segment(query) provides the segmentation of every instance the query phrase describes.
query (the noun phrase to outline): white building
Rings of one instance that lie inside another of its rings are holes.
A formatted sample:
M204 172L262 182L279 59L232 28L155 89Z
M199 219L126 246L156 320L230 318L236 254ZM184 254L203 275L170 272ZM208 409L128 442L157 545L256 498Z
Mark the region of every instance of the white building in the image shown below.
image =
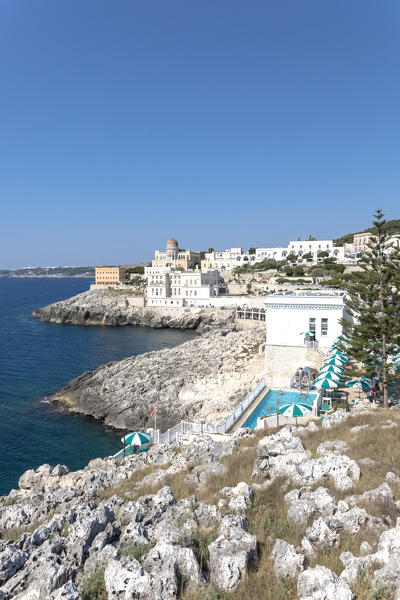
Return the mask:
M290 347L300 347L309 346L311 341L315 342L315 346L325 349L329 348L337 337L342 333L342 327L339 321L346 316L346 308L345 295L344 291L330 292L305 292L300 291L273 294L266 297L266 319L267 331L266 344ZM307 331L311 335L306 335Z
M147 281L147 306L167 306L171 307L194 306L198 306L207 307L212 305L212 300L218 296L226 294L226 289L221 279L218 271L212 270L207 271L193 270L184 271L170 267L145 267L145 274Z
M318 262L320 252L327 253L327 257L335 257L338 261L345 260L350 256L350 251L347 251L344 246L335 247L333 240L299 240L297 241L290 241L287 247L259 248L256 249L256 262L260 262L266 259L274 259L278 261L286 260L290 254L296 255L298 262L302 262L304 255L311 255L310 262ZM324 259L320 258L321 262Z
M334 240L301 240L299 241L290 241L288 248L289 253L296 254L298 258L302 258L306 254L312 254L312 261L316 261L320 252L328 253L328 257L335 257L339 260L344 258L344 247L335 247L333 241Z
M201 262L201 269L215 269L221 271L232 271L235 267L247 264L254 264L256 261L256 255L243 252L242 248L232 248L222 251L205 252L205 257Z
M345 293L341 291L333 292L289 292L281 294L274 294L266 297L266 308L265 313L266 327L265 372L267 387L289 388L297 370L307 367L311 369L319 370L323 361L325 353L342 331L340 319L347 316Z
M256 262L260 262L266 259L274 259L278 261L285 260L289 252L287 248L283 247L277 247L273 248L256 248Z

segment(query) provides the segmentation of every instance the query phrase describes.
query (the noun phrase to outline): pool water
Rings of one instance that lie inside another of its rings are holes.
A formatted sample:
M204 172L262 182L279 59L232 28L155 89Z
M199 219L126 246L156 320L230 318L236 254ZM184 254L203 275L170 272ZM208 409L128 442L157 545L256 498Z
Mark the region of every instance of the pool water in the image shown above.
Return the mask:
M276 414L276 409L286 404L301 403L312 406L317 394L309 393L306 398L297 391L284 391L271 389L267 393L244 423L242 427L248 427L253 429L256 427L258 418L263 416Z

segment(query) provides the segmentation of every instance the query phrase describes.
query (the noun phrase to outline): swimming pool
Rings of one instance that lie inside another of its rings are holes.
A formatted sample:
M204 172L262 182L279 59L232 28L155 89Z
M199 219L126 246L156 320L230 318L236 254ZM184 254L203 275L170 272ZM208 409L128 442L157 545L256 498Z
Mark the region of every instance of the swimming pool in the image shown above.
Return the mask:
M270 389L247 419L243 425L243 427L249 427L253 429L256 427L258 418L265 415L271 415L276 414L276 409L286 404L298 403L299 402L312 406L317 394L313 393L309 393L307 397L301 397L299 391L283 391Z

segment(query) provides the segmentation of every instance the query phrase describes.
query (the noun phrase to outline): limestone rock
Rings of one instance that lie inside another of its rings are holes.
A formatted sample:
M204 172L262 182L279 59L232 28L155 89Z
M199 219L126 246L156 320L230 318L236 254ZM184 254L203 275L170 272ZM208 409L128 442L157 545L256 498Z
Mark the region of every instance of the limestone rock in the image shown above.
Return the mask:
M263 358L253 349L265 340L265 327L257 327L243 331L213 331L194 338L176 347L142 354L104 365L92 372L86 372L55 394L50 400L61 403L74 412L92 416L115 428L132 430L143 424L143 415L149 415L154 407L158 413L157 424L164 431L182 420L201 422L221 423L263 377ZM241 347L246 351L239 355L237 347Z
M50 600L82 600L78 590L74 584L70 580L60 588L51 594Z
M319 456L324 456L329 453L338 454L345 454L349 449L346 443L340 440L336 440L334 441L327 441L323 442L318 446L316 451Z
M337 424L349 418L351 414L347 412L343 409L339 409L334 412L330 414L326 415L322 423L322 429L330 429Z
M257 560L257 544L256 537L246 532L245 527L245 520L233 515L229 515L223 518L219 531L219 537L209 545L210 565L210 578L216 587L228 590L232 590L240 583L247 571L249 566Z
M299 574L297 589L300 600L353 600L354 596L349 586L340 578L334 573L325 567L317 565L315 568L309 568Z
M25 563L27 559L27 554L24 552L18 549L13 545L9 545L4 547L0 551L0 585L4 584L7 581L20 569L22 568Z
M295 578L304 568L305 557L301 554L297 553L294 546L281 539L277 539L271 553L271 557L274 561L274 569L276 576L284 578Z
M175 558L171 557L167 560L162 562L162 570L160 571L161 564L154 564L154 572L147 572L139 562L135 559L130 557L119 561L115 560L111 560L105 571L105 584L107 593L109 599L118 600L130 600L135 597L144 600L177 600L178 581L177 572L177 563Z

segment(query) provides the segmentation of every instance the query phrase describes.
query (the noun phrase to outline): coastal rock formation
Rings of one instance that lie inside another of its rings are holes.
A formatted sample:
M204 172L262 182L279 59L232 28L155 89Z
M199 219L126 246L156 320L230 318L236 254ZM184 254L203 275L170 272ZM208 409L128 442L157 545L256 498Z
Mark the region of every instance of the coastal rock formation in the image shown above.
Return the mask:
M349 422L332 419L332 426L326 431L317 420L312 427L286 427L259 440L262 461L268 459L270 474L274 474L274 460L304 468L308 462L319 477L318 460L323 462L322 472L332 478L341 459L352 461L354 492L334 498L334 488L315 487L316 478L308 476L300 487L293 488L292 469L256 483L251 475L254 462L259 466L260 456L257 452L257 433L244 429L216 440L208 435L198 435L185 445L171 444L151 447L148 452L130 456L118 464L111 458L93 460L82 470L70 473L64 465L44 465L21 476L18 488L0 499L0 600L85 600L92 597L110 600L183 600L236 595L258 598L258 589L272 598L280 597L282 590L287 590L287 597L303 600L344 600L400 597L400 510L396 475L387 478L387 458L376 455L373 466L363 463L363 477L359 483L354 474L360 445L378 444L385 415L378 412L368 418L368 409L348 416ZM349 430L368 420L377 433L378 442L362 429L358 441L352 442ZM398 409L392 409L392 441L398 442ZM309 448L319 448L320 459L311 458ZM345 434L346 448L340 442L340 431ZM321 436L327 438L321 452ZM332 466L330 472L325 462L328 458ZM366 487L373 478L376 487Z
M190 308L177 308L159 307L143 308L136 306L135 298L130 291L111 289L102 290L91 290L62 301L57 302L33 311L33 315L44 321L62 324L119 326L130 325L136 325L154 328L170 328L200 330L206 330L214 326L227 327L233 325L233 310Z
M131 429L150 424L150 415L154 407L157 411L157 425L164 430L182 420L206 421L216 423L222 422L253 387L259 382L263 375L264 359L262 350L265 338L265 328L261 327L239 332L223 330L206 333L174 348L144 354L101 366L93 372L87 372L71 382L52 397L53 401L61 402L72 411L91 416L119 429Z

